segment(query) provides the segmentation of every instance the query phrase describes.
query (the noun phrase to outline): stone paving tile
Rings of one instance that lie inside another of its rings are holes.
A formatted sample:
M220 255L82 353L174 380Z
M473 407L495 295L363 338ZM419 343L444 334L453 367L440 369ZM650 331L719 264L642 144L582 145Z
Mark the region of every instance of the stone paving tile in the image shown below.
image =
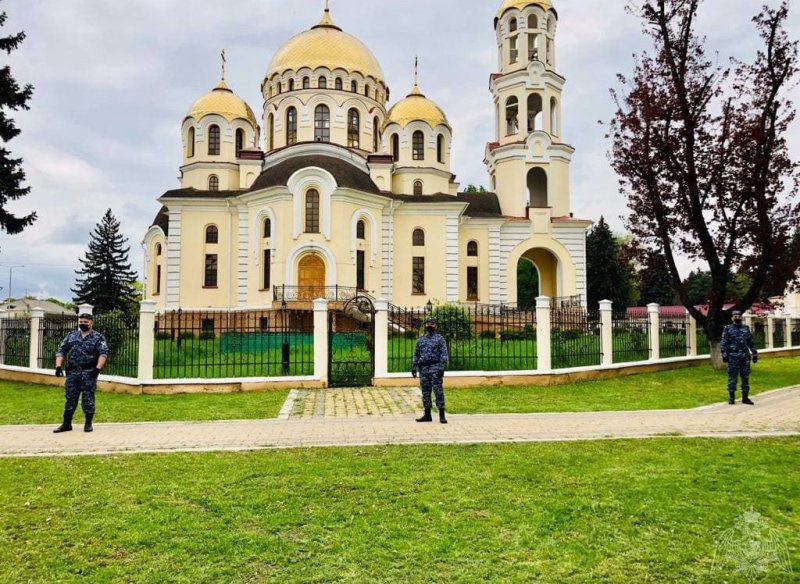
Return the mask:
M0 456L35 456L180 451L207 451L392 444L564 441L665 436L707 436L711 437L800 435L800 386L758 395L758 404L754 407L721 405L691 410L674 410L537 414L451 415L449 425L414 423L414 407L401 389L391 401L396 404L406 404L402 414L379 415L375 413L360 416L358 411L328 410L327 406L335 402L334 397L313 392L314 404L308 407L312 396L297 392L294 398L304 400L300 408L293 402L290 411L304 414L286 419L206 422L96 424L94 433L86 434L78 424L75 431L56 435L51 432L56 425L0 426ZM369 411L376 412L381 406L369 400L381 394L363 393ZM305 413L321 411L323 415L305 417Z

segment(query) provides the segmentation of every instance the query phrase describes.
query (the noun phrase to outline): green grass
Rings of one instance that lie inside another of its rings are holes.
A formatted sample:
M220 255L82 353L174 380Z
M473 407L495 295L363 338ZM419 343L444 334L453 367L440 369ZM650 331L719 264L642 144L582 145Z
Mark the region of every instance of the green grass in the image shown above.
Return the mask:
M715 370L705 364L696 367L595 381L587 381L551 386L490 387L461 389L457 388L447 389L445 380L447 407L454 413L512 413L668 409L691 408L727 400L727 372ZM800 384L800 357L764 359L752 367L751 378L751 394L756 395L763 391Z
M252 393L158 395L132 395L97 392L96 396L97 412L95 422L126 422L204 420L253 419L276 417L289 391L267 391ZM0 424L32 424L55 423L60 420L64 404L64 388L1 380L0 385ZM82 413L77 413L75 419L82 418Z
M607 441L576 443L391 447L35 459L0 459L0 581L7 583L210 583L450 583L499 582L689 584L712 582L747 583L729 567L711 574L716 542L751 506L779 533L789 547L795 575L800 571L800 466L791 463L800 447L800 439L718 440L663 438L644 441ZM774 584L798 580L773 570L757 582Z

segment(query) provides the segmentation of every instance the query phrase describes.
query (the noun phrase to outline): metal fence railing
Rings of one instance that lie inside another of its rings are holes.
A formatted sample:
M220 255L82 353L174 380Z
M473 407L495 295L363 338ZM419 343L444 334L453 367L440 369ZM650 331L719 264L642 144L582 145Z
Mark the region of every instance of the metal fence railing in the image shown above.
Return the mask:
M662 317L659 322L659 334L660 358L668 358L683 357L687 355L688 322L686 317Z
M791 319L791 343L792 347L800 347L800 319Z
M602 325L599 310L593 310L587 311L578 306L577 307L551 310L551 351L552 367L556 369L597 365L602 364Z
M524 310L503 305L490 306L486 305L463 306L457 305L434 306L429 313L426 309L389 306L388 368L390 372L410 372L414 348L417 340L424 331L424 321L430 315L438 320L438 331L446 339L450 356L450 371L492 371L533 370L537 367L536 334L536 314L534 309Z
M760 350L765 349L767 344L766 340L767 338L767 319L762 317L756 317L752 319L753 330L752 331L756 348Z
M47 369L53 367L55 363L55 356L59 349L62 342L69 333L77 329L78 320L76 315L63 314L45 314L44 318L40 319L39 336L38 367Z
M612 335L613 363L649 360L650 356L649 335L650 321L648 316L633 316L621 312L612 314Z
M782 318L773 319L772 344L772 348L784 348L786 344L786 320Z
M705 330L702 326L698 325L697 330L697 355L710 355L711 349L709 340L707 334Z
M28 367L30 359L31 327L31 321L30 317L23 316L19 317L10 317L2 320L2 338L0 338L0 356L3 364L8 365L22 367Z
M137 314L124 313L120 311L111 311L107 313L97 313L94 317L94 329L103 334L109 347L109 355L108 360L103 370L104 374L128 377L137 377L138 365L139 337L139 318Z
M313 375L314 369L313 310L277 310L185 312L179 310L157 315L155 329L154 378L219 378L294 376Z

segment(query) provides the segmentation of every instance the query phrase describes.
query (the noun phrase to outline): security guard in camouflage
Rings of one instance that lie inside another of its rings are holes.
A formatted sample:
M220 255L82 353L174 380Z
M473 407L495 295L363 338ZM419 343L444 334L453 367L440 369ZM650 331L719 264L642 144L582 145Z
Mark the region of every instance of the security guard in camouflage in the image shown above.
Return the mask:
M729 404L734 404L738 376L741 376L742 404L755 405L749 398L749 382L751 353L753 363L757 363L758 355L751 331L748 326L742 324L742 312L733 310L732 315L733 324L727 325L724 329L720 346L723 362L728 363L728 382Z
M419 338L416 344L412 360L412 376L416 378L419 371L424 411L424 415L415 421L420 422L432 422L431 411L432 407L431 398L431 391L435 392L437 406L439 413L440 424L448 423L445 417L445 402L443 388L443 376L449 362L448 348L445 339L436 332L437 321L433 318L429 318L426 322L426 334Z
M67 356L65 392L65 406L62 424L53 432L58 433L72 431L72 419L80 397L85 419L84 432L93 431L92 422L95 411L95 392L97 379L108 358L109 350L105 338L99 333L93 330L93 315L86 313L79 315L79 330L70 332L63 341L56 355L56 377L64 376L64 360Z

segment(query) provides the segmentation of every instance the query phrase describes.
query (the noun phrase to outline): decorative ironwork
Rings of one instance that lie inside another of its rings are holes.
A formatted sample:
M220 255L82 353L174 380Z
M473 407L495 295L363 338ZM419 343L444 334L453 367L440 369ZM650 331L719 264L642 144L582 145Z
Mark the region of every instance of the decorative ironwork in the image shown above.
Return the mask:
M640 316L631 316L624 312L612 314L612 333L613 363L623 362L642 361L648 360L651 356L649 340L650 320L648 315Z
M329 311L329 343L328 382L330 387L358 387L371 385L374 374L374 335L375 309L372 300L365 295L357 295L346 302L342 309Z
M312 301L316 299L324 299L336 302L347 302L359 296L366 296L363 292L354 287L337 286L287 286L282 285L273 287L273 297L275 301L298 301L305 302Z
M30 358L31 326L31 318L27 316L20 317L10 317L2 320L2 339L0 339L0 360L3 364L22 367L28 367Z
M661 316L659 323L659 335L660 357L665 358L685 357L687 354L688 322L686 317L667 317Z
M38 367L43 368L49 368L54 366L55 356L59 348L61 343L67 334L77 329L78 320L76 315L47 314L40 320L39 335Z
M784 348L786 343L786 320L781 318L777 318L773 320L773 329L772 348Z
M598 365L602 362L602 325L599 310L584 311L579 305L567 308L560 308L551 310L551 345L552 365L553 369Z
M791 319L791 347L800 347L800 319Z
M139 328L138 315L122 313L119 310L107 313L96 313L94 320L94 329L104 335L109 346L109 357L104 370L105 374L137 378L138 368Z

